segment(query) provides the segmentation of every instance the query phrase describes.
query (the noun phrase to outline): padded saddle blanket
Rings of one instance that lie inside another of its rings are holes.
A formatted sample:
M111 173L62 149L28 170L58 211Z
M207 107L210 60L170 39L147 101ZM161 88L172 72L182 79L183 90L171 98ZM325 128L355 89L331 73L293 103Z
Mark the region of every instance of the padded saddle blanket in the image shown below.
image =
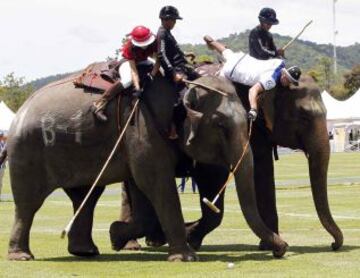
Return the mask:
M91 64L76 77L73 82L75 86L87 89L91 89L97 91L104 91L108 89L116 80L120 78L118 72L119 67L121 62L115 60L111 60L113 61L99 62Z
M222 68L223 64L219 63L210 63L206 62L196 66L195 70L199 75L204 76L219 76L220 72Z

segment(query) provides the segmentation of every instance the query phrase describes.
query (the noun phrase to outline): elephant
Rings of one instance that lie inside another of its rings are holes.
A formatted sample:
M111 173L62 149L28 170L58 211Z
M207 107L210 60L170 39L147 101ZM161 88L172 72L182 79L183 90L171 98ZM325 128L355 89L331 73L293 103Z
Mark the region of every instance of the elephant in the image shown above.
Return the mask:
M272 153L273 147L277 145L302 150L308 160L311 185L315 206L320 220L325 229L330 233L334 240L331 246L333 250L337 250L343 245L343 235L333 218L330 211L327 194L327 174L330 152L328 136L326 125L326 109L322 101L319 89L311 78L305 76L301 80L300 86L288 88L278 87L271 91L262 94L259 100L259 104L261 108L259 118L253 123L250 143L254 159L254 177L257 207L263 220L274 233L279 234L275 190L274 169ZM202 209L202 216L199 220L187 224L187 235L189 244L196 250L200 249L204 236L220 225L223 214L215 214L205 207L201 200L203 196L209 196L213 198L220 188L216 188L215 183L210 193L207 186L202 186L201 178L195 181L199 184L200 201ZM183 148L188 155L194 158L199 162L209 162L206 156L215 152L211 149L205 149L209 144L203 145L201 141L197 141L195 136L191 142L183 142ZM234 83L235 89L246 111L249 111L248 91L249 87ZM148 236L152 237L156 240L147 240L154 246L160 245L165 242L163 236L156 233ZM198 110L202 110L205 105L195 98L190 103L188 110L194 110L193 105ZM218 88L219 78L214 77L207 80L207 86ZM194 87L189 95L204 95L204 88ZM260 250L272 249L262 239L259 245ZM219 207L223 212L223 195L221 195L218 202ZM193 113L201 115L199 111ZM160 237L160 244L156 243ZM229 86L231 91L235 90Z
M62 188L72 201L74 211L79 207L117 139L120 127L123 127L131 111L134 100L128 93L123 95L119 104L113 101L108 107L109 122L105 124L98 122L90 110L91 103L100 96L73 86L72 77L49 85L32 94L18 111L9 131L7 150L11 184L15 206L15 219L9 241L8 258L12 260L29 260L34 258L29 245L30 230L35 213L39 210L47 196L57 188ZM173 106L177 98L171 83L161 76L157 76L144 92L132 124L127 128L124 138L111 162L83 209L74 222L72 228L68 234L68 250L72 255L91 256L99 253L91 235L94 208L106 185L114 182L131 181L134 186L130 187L137 199L141 200L143 214L154 211L169 246L168 261L192 261L197 259L195 251L189 247L186 238L185 226L175 182L176 166L179 159L176 148L167 138L166 133L171 124L173 116ZM243 148L239 143L247 139L247 127L246 114L235 91L231 88L225 88L228 93L227 97L205 93L208 109L212 109L204 119L214 133L208 133L202 146L207 153L199 154L210 167L218 161L229 169ZM253 176L252 151L248 150L244 157L245 167L236 173L237 187L240 202L246 219L253 232L272 247L274 256L282 257L288 246L279 236L268 229L260 217L256 203ZM206 133L201 124L197 131ZM227 82L218 86L230 86ZM194 119L200 114L194 113ZM194 129L196 123L190 123ZM135 230L137 234L144 231Z

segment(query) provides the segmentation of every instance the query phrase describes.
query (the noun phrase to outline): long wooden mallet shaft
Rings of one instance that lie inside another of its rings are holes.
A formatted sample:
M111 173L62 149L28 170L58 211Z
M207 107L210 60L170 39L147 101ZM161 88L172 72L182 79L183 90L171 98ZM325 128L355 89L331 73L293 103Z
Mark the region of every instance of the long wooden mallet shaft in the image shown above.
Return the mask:
M70 230L74 222L80 213L83 207L87 201L94 189L104 172L107 167L117 148L122 139L129 124L132 118L139 103L139 98L135 103L135 104L124 127L124 128L118 138L110 154L107 159L98 175L90 189L79 207L68 224L63 230L61 234L61 238L64 238L65 236Z
M281 48L284 50L286 50L295 40L301 36L301 35L305 30L313 21L314 20L310 20L297 35L292 39L284 46Z
M245 145L243 152L236 165L230 173L227 180L220 190L219 190L218 194L214 197L213 201L209 201L205 196L202 200L208 207L216 213L220 213L220 210L215 204L223 191L224 191L228 184L228 183L232 177L233 177L241 163L242 160L246 152L249 145L251 135L252 127L252 121L250 121L250 123L248 139L247 143Z
M206 85L195 81L191 81L186 79L183 79L183 82L189 84L191 84L197 86L202 87L206 89L217 93L223 96L227 97L228 95L225 93L217 89Z

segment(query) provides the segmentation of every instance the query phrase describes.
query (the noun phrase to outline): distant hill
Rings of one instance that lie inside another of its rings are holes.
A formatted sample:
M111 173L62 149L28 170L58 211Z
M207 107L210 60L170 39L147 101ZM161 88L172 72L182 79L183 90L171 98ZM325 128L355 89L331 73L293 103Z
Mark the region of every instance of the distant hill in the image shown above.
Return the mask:
M37 79L26 84L32 86L33 89L34 87L34 91L52 82L62 79L67 76L68 76L73 73L65 73L61 74L58 74L45 77Z
M318 59L322 57L333 57L333 44L319 44L309 41L297 40L288 48L285 54L286 56L286 64L291 65L299 65L305 72L312 68L318 63ZM360 43L355 43L354 45L343 47L337 47L337 62L340 69L349 70L355 65L360 63ZM233 50L241 50L247 52L249 51L248 44L248 40L250 29L245 32L232 34L227 37L219 39L219 40ZM198 44L194 45L186 44L181 47L186 51L191 51L198 55L207 55L215 57L214 52L210 50L203 44ZM274 34L274 41L278 48L284 45L291 40L291 37Z
M299 65L303 70L305 72L314 67L318 62L319 58L324 57L332 57L333 45L331 44L318 44L310 41L298 40L291 45L286 52L286 65ZM360 43L355 43L354 45L343 47L337 47L337 60L340 71L350 70L355 65L360 63ZM230 48L236 51L241 50L248 52L248 38L250 30L247 30L246 32L230 34L228 37L222 38L219 40L224 43ZM186 51L192 51L198 56L207 55L217 59L215 53L207 48L204 44L184 44L180 47ZM49 83L60 79L72 73L62 73L38 79L29 83L35 90ZM273 34L275 43L279 47L285 45L292 37ZM88 65L84 65L85 68Z

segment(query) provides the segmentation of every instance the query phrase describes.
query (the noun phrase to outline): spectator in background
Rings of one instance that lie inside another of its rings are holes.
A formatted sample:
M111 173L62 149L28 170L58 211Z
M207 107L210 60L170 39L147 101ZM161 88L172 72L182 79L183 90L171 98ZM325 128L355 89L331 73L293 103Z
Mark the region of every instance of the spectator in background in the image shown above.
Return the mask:
M1 199L1 192L3 184L3 179L5 168L6 159L1 166L0 164L0 201ZM6 140L5 136L4 136L3 132L0 131L0 152L5 148Z
M279 20L276 17L276 12L271 8L263 8L260 12L258 17L261 24L257 26L251 30L249 37L249 52L250 56L254 57L254 58L262 60L266 60L277 57L284 57L284 49L277 49L274 43L272 34L269 31L272 26L279 24Z
M186 177L182 177L181 180L181 182L179 186L178 187L180 188L180 192L183 193L184 193L186 181L188 180L188 176L186 179ZM196 193L196 188L197 186L195 181L191 176L192 185L192 189L193 193Z

